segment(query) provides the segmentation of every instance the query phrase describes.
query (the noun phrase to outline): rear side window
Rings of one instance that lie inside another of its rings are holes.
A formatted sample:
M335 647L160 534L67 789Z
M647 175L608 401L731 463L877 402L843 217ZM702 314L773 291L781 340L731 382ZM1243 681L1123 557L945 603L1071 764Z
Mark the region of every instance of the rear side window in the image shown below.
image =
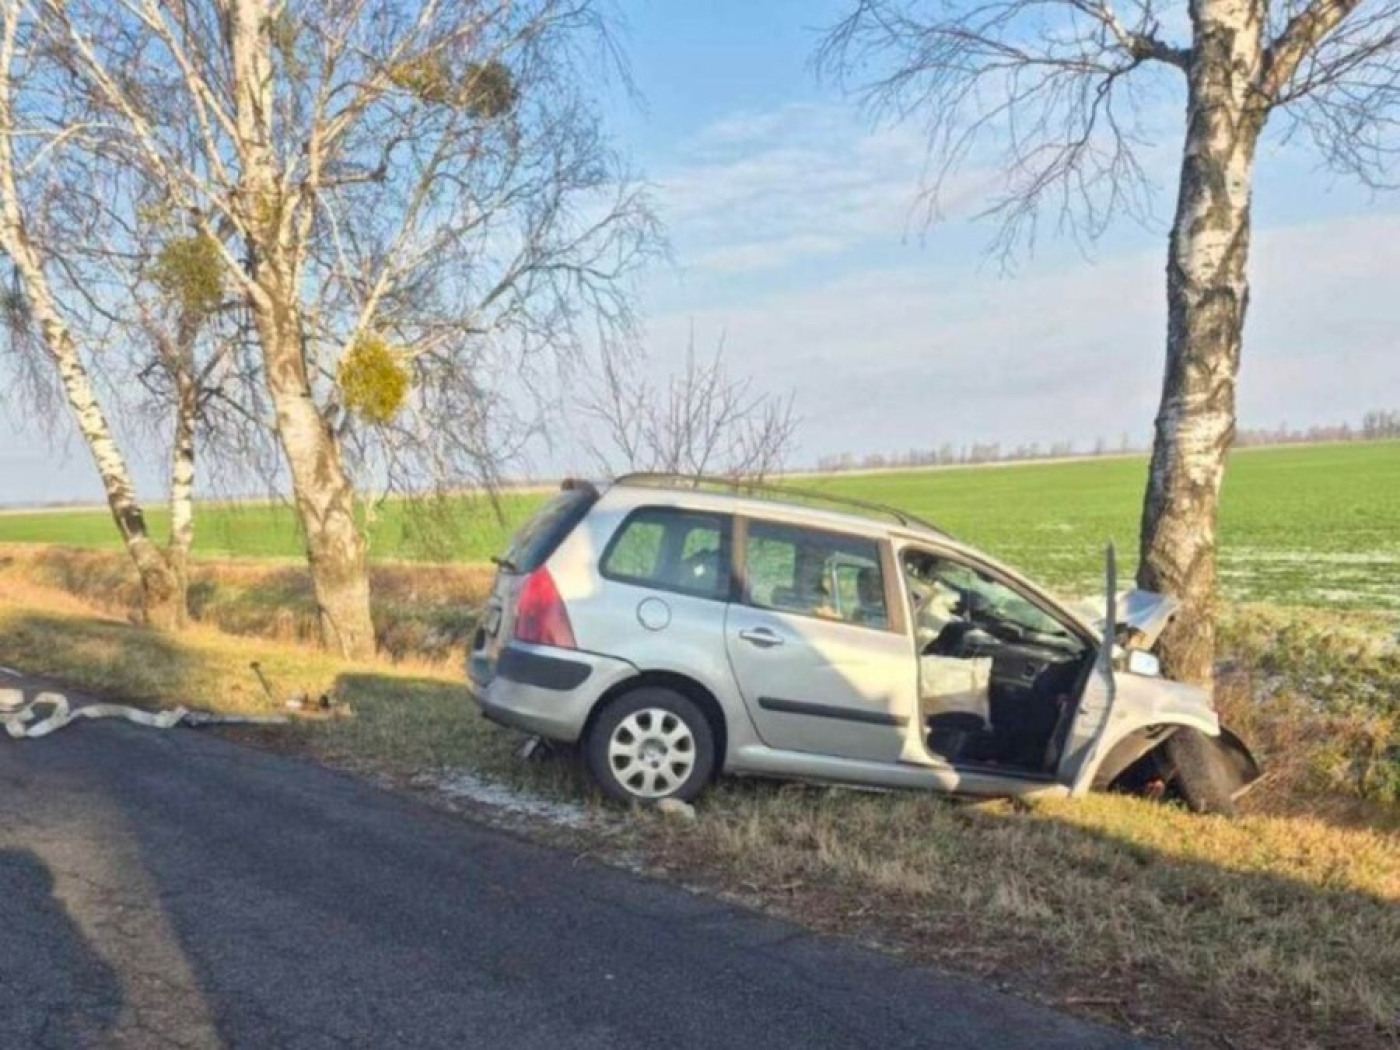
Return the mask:
M603 556L601 570L603 577L621 582L719 599L728 598L730 583L730 521L728 517L667 508L644 508L632 513L618 529Z
M748 603L758 607L884 629L890 627L879 543L866 538L753 520L748 527L745 561Z
M560 492L551 499L514 534L504 560L521 573L532 572L545 562L564 539L583 518L596 500L596 493L587 488L572 488Z

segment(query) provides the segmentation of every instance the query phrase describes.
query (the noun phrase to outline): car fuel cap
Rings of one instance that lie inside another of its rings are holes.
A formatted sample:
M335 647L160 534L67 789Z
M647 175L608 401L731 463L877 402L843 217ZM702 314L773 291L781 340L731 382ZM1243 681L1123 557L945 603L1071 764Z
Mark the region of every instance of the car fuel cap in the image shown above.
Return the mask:
M638 620L644 628L654 631L658 631L667 627L671 620L671 612L667 602L655 597L649 597L639 604L637 611Z

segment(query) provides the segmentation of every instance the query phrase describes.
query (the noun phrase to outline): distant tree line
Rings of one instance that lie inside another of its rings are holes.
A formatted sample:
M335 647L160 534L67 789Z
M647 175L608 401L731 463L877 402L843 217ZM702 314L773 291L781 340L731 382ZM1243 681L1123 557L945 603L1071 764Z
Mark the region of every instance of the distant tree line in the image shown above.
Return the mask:
M1368 412L1363 418L1361 435L1363 440L1373 440L1400 437L1400 410Z
M1400 437L1400 410L1375 410L1366 413L1358 426L1347 423L1309 427L1304 429L1290 428L1286 422L1275 428L1246 429L1236 432L1234 447L1307 443L1322 443L1381 440Z
M916 448L889 453L877 452L862 454L846 452L820 457L816 465L819 472L831 472L1030 461L1085 456L1119 455L1147 451L1146 446L1133 443L1124 433L1115 443L1099 437L1091 446L1082 446L1073 441L1057 441L1047 445L1035 442L1004 446L1000 442L944 443L936 447ZM1273 427L1237 429L1232 447L1367 441L1400 438L1400 410L1375 410L1366 413L1359 424L1346 423L1295 428L1285 422Z

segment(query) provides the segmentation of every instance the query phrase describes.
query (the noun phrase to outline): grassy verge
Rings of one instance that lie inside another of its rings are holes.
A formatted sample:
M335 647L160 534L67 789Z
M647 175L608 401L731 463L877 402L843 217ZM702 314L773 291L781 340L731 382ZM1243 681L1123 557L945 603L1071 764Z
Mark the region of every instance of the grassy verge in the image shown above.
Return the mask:
M976 974L1027 995L1142 1031L1203 1046L1393 1046L1400 1035L1400 819L1394 806L1296 801L1296 793L1259 800L1273 803L1234 822L1205 818L1119 796L1023 807L1000 803L971 806L915 794L875 794L735 781L706 796L695 823L672 822L644 812L602 842L582 841L583 848L640 855L659 872L779 911L817 928L866 937L923 962ZM14 562L0 569L0 662L95 691L156 704L187 703L214 709L259 711L268 705L248 664L258 659L279 693L334 691L355 709L355 718L258 732L259 741L402 781L423 770L462 769L545 796L578 790L572 771L561 762L519 763L510 756L514 737L483 722L470 706L455 669L425 658L349 664L285 641L233 636L205 625L177 638L148 632L34 579ZM1270 665L1257 653L1262 680L1304 681L1301 671ZM1246 635L1261 640L1273 629L1265 626Z

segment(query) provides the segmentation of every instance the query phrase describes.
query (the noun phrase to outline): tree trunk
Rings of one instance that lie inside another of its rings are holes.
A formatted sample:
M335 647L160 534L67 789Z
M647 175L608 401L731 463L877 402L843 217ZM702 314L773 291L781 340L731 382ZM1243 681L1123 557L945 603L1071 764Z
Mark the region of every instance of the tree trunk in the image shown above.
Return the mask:
M354 516L354 488L343 463L339 441L315 403L308 379L298 326L289 311L278 309L258 319L269 388L275 409L277 430L292 476L295 505L304 534L323 645L350 658L370 656L375 651L365 544Z
M12 139L13 113L10 91L16 25L7 19L0 63L0 250L9 257L20 276L26 301L39 328L42 341L58 372L68 405L96 467L115 523L141 578L143 618L154 627L171 627L183 613L183 593L177 587L171 569L158 546L151 540L126 464L99 403L88 374L44 272L39 253L24 222L17 187Z
M257 327L278 434L292 476L294 501L305 539L323 645L346 656L365 657L374 652L365 543L354 517L354 489L343 462L339 440L315 402L302 340L297 255L291 236L291 203L279 177L278 162L272 146L272 62L268 0L230 0L225 28L230 52L245 229L253 247L248 301Z
M148 625L163 629L177 628L184 620L184 593L163 553L150 535L124 460L66 327L45 294L30 293L30 300L40 321L45 343L55 361L70 409L96 466L114 520L141 579L142 618Z
M301 336L290 333L262 346L277 419L277 430L291 473L295 502L307 543L307 558L321 624L321 643L347 657L369 657L374 654L374 624L370 616L370 584L363 537L354 517L354 488L340 455L340 442L313 402L301 353Z
M1143 514L1138 586L1175 595L1183 607L1159 642L1164 668L1172 678L1211 686L1215 651L1217 507L1227 454L1235 432L1237 378L1248 295L1247 262L1250 232L1250 195L1255 148L1265 115L1254 89L1261 62L1264 7L1256 0L1198 0L1192 7L1196 44L1188 73L1188 113L1177 209L1171 233L1167 269L1168 315L1167 359Z
M180 599L175 627L185 627L188 622L188 563L194 535L193 490L195 475L195 430L198 402L192 347L194 332L181 330L180 360L175 362L173 371L176 395L171 467L170 498L170 534L166 555Z
M111 513L140 577L142 588L142 613L145 623L165 630L178 627L184 616L184 595L163 553L151 538L126 465L71 337L45 291L36 291L25 274L26 291L41 328L44 343L55 362L69 407L99 474ZM19 264L23 275L27 267Z

